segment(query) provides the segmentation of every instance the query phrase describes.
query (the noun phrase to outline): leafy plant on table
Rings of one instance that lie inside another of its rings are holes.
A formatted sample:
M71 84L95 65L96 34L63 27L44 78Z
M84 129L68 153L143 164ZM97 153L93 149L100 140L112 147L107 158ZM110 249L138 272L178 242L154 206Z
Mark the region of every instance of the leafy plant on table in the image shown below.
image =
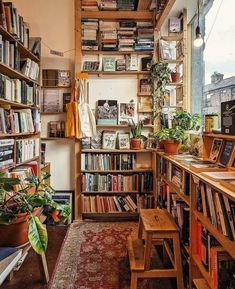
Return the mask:
M70 207L67 205L63 205L59 204L52 199L52 196L55 192L53 188L44 182L51 176L47 173L44 173L41 179L37 178L35 176L25 180L26 186L27 187L23 188L21 182L18 178L8 178L5 171L0 171L0 224L9 225L13 223L19 213L29 213L29 222L28 239L34 250L39 254L43 254L46 250L48 242L48 238L46 226L42 224L38 216L33 215L34 209L40 207L47 205L55 209L53 210L52 217L56 222L60 221L65 222L71 213ZM20 190L16 191L14 186L19 186Z
M184 131L181 127L177 127L175 128L165 128L158 132L154 133L154 137L160 138L158 139L160 140L172 140L176 142L180 142L184 139L185 135Z

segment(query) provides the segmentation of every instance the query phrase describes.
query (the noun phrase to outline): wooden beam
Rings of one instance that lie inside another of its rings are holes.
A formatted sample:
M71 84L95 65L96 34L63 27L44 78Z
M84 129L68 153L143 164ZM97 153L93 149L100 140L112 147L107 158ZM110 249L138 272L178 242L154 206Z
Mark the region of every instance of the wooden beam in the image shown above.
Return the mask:
M126 19L130 19L147 21L152 20L153 16L153 12L147 11L102 11L82 11L81 14L81 18L94 18L102 20L111 20Z
M138 4L137 11L149 10L152 0L139 0Z
M168 0L168 1L164 9L160 15L159 16L157 20L156 18L156 27L159 31L163 23L169 14L171 10L171 9L174 4L176 0Z

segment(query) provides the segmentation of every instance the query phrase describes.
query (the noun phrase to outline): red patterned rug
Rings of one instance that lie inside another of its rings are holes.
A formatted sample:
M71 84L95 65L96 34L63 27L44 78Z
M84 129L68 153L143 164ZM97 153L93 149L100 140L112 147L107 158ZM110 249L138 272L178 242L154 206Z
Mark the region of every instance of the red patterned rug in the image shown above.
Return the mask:
M131 234L136 234L137 227L137 223L131 222L115 223L83 221L72 224L69 229L59 257L57 263L56 267L49 286L50 289L130 289L130 279L129 266L127 260L127 249L126 251L127 237Z

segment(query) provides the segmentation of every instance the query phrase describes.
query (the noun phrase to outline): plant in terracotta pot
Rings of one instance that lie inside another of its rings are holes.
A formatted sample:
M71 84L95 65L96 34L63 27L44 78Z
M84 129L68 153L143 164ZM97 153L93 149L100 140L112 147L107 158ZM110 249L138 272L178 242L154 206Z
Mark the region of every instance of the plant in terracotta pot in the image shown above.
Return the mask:
M0 171L0 236L1 234L0 242L0 246L18 246L28 242L29 241L33 248L38 254L42 254L46 251L48 240L46 226L41 223L39 216L40 216L44 205L48 205L54 208L52 215L55 221L65 221L69 216L71 212L69 206L56 203L52 198L52 194L54 193L54 189L50 185L45 184L45 180L49 178L51 174L45 173L41 179L34 177L24 180L24 187L18 178L8 178L6 171ZM21 188L16 191L16 186Z
M160 131L157 132L153 135L156 137L163 143L165 151L165 153L170 154L178 154L179 149L182 139L184 139L185 133L184 135L184 131L181 127L180 127L173 128L165 128Z
M137 150L141 149L142 145L142 141L143 141L145 137L142 134L143 125L143 121L139 121L136 125L133 120L133 118L130 123L130 125L132 136L130 143L130 145L131 149L136 150Z
M175 70L172 70L170 74L171 76L171 82L174 83L179 83L181 79L180 74L180 73Z

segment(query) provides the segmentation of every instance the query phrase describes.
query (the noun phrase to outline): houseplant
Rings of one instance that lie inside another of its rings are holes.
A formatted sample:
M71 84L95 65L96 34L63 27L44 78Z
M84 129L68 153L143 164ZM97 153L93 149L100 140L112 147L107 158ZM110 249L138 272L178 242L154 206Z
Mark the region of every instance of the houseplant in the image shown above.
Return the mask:
M160 113L164 102L164 98L166 90L166 86L170 83L170 74L171 70L169 68L167 63L155 62L151 62L150 72L151 70L150 81L153 98L154 108L154 118L156 119L155 123L158 129L160 130L161 126Z
M193 114L193 115L185 111L181 110L179 111L177 111L175 116L174 117L175 123L176 121L176 126L180 126L181 127L185 130L188 131L190 130L197 131L200 129L201 121L201 116L198 114Z
M171 82L174 83L179 83L180 81L180 73L175 70L171 70L171 75L170 73L171 77Z
M15 186L23 187L21 181L17 178L8 178L5 171L0 171L0 236L1 234L0 246L19 246L29 241L33 248L38 254L42 254L46 251L48 240L47 231L45 225L42 224L39 218L40 213L44 205L49 205L55 209L52 215L56 220L65 221L71 213L69 206L58 204L52 199L52 194L54 193L54 189L50 186L45 184L45 180L49 178L51 175L45 172L41 179L34 177L25 180L26 187L15 191Z
M178 154L179 149L182 139L184 139L185 133L184 135L184 131L181 127L180 127L173 128L165 128L160 131L157 132L153 135L156 137L163 143L164 147L166 153L171 154Z
M129 124L131 124L130 125L132 136L130 143L130 145L131 149L136 150L142 149L141 148L141 144L144 137L142 134L143 125L143 121L139 121L136 125L132 118Z

